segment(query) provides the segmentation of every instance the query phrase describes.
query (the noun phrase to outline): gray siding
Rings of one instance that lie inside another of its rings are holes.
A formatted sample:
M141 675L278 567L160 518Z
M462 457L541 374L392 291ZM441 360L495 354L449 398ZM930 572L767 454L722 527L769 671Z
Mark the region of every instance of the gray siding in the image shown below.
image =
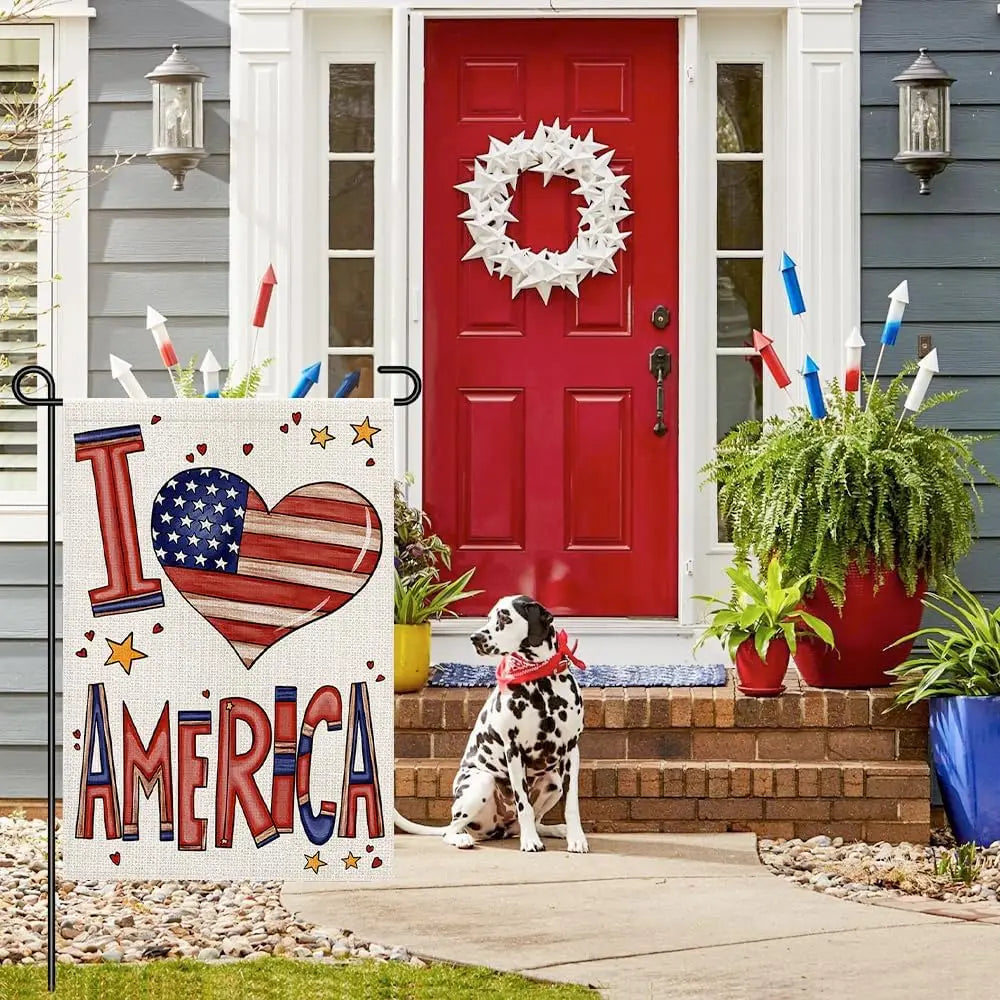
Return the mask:
M135 159L92 187L89 235L90 396L121 396L109 374L108 354L113 352L129 360L150 395L169 395L169 380L161 366L151 337L145 331L146 305L152 305L168 318L174 342L182 362L210 347L225 364L228 304L229 36L228 0L96 0L97 15L90 28L90 149L93 164L113 163L114 156L136 154ZM165 58L175 41L209 76L205 83L205 145L210 155L198 170L188 174L183 192L172 191L170 175L146 158L152 134L150 84L143 76Z
M942 374L935 378L934 388L967 390L958 403L942 406L936 419L962 431L1000 431L1000 149L1000 23L995 5L971 0L864 0L861 9L862 76L861 169L862 318L867 370L873 370L890 289L908 278L911 300L896 349L888 351L883 369L894 374L905 360L915 357L917 334L930 334L942 354ZM952 89L952 151L957 160L932 182L931 196L919 196L916 179L891 160L898 148L898 96L892 79L914 60L921 45L957 80ZM980 540L960 569L963 580L993 605L1000 602L1000 489L988 485L981 490L986 510L979 517ZM979 447L979 456L995 475L1000 475L1000 441L990 441Z
M173 338L182 360L211 348L225 364L228 301L229 49L228 0L93 0L98 15L91 22L89 146L93 164L111 163L116 153L136 159L91 186L89 237L89 393L93 396L121 396L107 369L109 351L130 360L150 395L169 395L170 387L144 323L147 303L169 317ZM44 545L37 544L0 545L0 798L39 797L45 795L46 625ZM144 75L166 57L175 41L210 76L205 85L205 136L210 158L187 177L184 192L172 192L170 175L146 159L152 133L150 86ZM67 637L75 649L86 644L83 636Z

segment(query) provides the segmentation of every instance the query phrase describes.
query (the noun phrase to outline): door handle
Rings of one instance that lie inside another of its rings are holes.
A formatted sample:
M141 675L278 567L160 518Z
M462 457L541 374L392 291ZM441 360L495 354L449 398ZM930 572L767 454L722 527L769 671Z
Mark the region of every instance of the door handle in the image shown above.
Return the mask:
M656 380L656 421L652 430L658 437L667 434L667 427L664 420L665 401L664 380L671 370L671 358L669 352L662 346L658 346L649 354L649 371Z

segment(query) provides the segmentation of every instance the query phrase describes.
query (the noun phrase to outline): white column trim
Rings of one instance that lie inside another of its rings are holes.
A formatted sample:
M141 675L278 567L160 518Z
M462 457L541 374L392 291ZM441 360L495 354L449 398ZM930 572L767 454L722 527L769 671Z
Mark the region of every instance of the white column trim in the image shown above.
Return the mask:
M266 371L260 395L284 395L300 359L301 337L292 336L308 293L296 268L293 235L302 221L302 201L291 196L303 186L301 149L304 135L303 108L302 13L287 6L244 10L232 17L231 141L230 210L229 365L239 376L247 370L254 331L250 323L260 279L269 264L274 268L278 284L256 349L256 360L276 356L276 362Z

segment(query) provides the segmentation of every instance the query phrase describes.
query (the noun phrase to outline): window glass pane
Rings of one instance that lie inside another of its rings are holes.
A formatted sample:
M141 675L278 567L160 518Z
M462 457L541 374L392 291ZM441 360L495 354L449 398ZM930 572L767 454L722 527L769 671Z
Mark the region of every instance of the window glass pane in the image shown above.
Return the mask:
M747 420L759 420L763 418L762 401L763 397L762 360L757 354L745 356L717 356L717 440L721 440L733 427Z
M0 491L31 492L37 488L37 436L38 412L21 406L11 399L11 381L18 368L38 362L38 342L43 339L38 328L38 230L36 186L37 102L39 44L36 39L0 38L0 188L3 192L3 207L0 211ZM24 389L29 392L39 389L36 378L25 380Z
M374 66L370 64L339 64L329 66L329 148L331 152L366 153L374 151Z
M746 420L763 420L763 397L762 360L757 354L745 356L719 356L716 360L717 395L716 410L716 439L720 440L737 425ZM728 529L717 507L718 541L724 543L731 541Z
M759 161L739 162L719 161L717 165L718 172L717 211L717 247L721 250L732 249L753 250L762 248L763 219L763 163Z
M374 277L374 259L337 258L329 261L329 347L369 347L373 345Z
M360 379L356 388L349 395L353 398L371 398L374 394L374 362L371 355L331 355L328 359L328 395L332 398L348 373L352 371L360 372Z
M762 329L762 301L763 263L761 259L722 259L717 262L717 346L722 347L752 347L752 329Z
M371 161L363 162L333 161L329 165L329 248L334 250L373 249L374 231L374 165Z
M763 67L759 64L720 64L717 68L717 149L719 153L762 152L763 114Z

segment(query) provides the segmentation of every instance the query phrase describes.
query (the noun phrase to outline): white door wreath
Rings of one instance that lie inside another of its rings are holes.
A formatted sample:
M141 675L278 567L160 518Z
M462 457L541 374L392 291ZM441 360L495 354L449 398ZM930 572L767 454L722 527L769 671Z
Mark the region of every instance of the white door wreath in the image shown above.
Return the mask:
M482 259L489 273L512 278L511 293L513 299L523 289L534 288L546 304L553 287L565 288L578 298L578 283L588 276L617 271L613 259L631 233L622 232L618 224L633 213L627 207L628 196L623 187L628 175L616 175L610 166L615 150L597 154L608 147L594 141L592 128L585 137L575 136L556 119L552 126L541 122L530 139L523 130L506 143L490 136L490 151L476 158L473 180L455 186L469 197L469 208L461 213L474 243L462 260ZM544 186L556 175L580 182L573 193L583 197L587 205L578 209L581 219L577 234L564 251L523 249L506 232L507 223L519 221L509 210L519 174L526 170L542 173Z

